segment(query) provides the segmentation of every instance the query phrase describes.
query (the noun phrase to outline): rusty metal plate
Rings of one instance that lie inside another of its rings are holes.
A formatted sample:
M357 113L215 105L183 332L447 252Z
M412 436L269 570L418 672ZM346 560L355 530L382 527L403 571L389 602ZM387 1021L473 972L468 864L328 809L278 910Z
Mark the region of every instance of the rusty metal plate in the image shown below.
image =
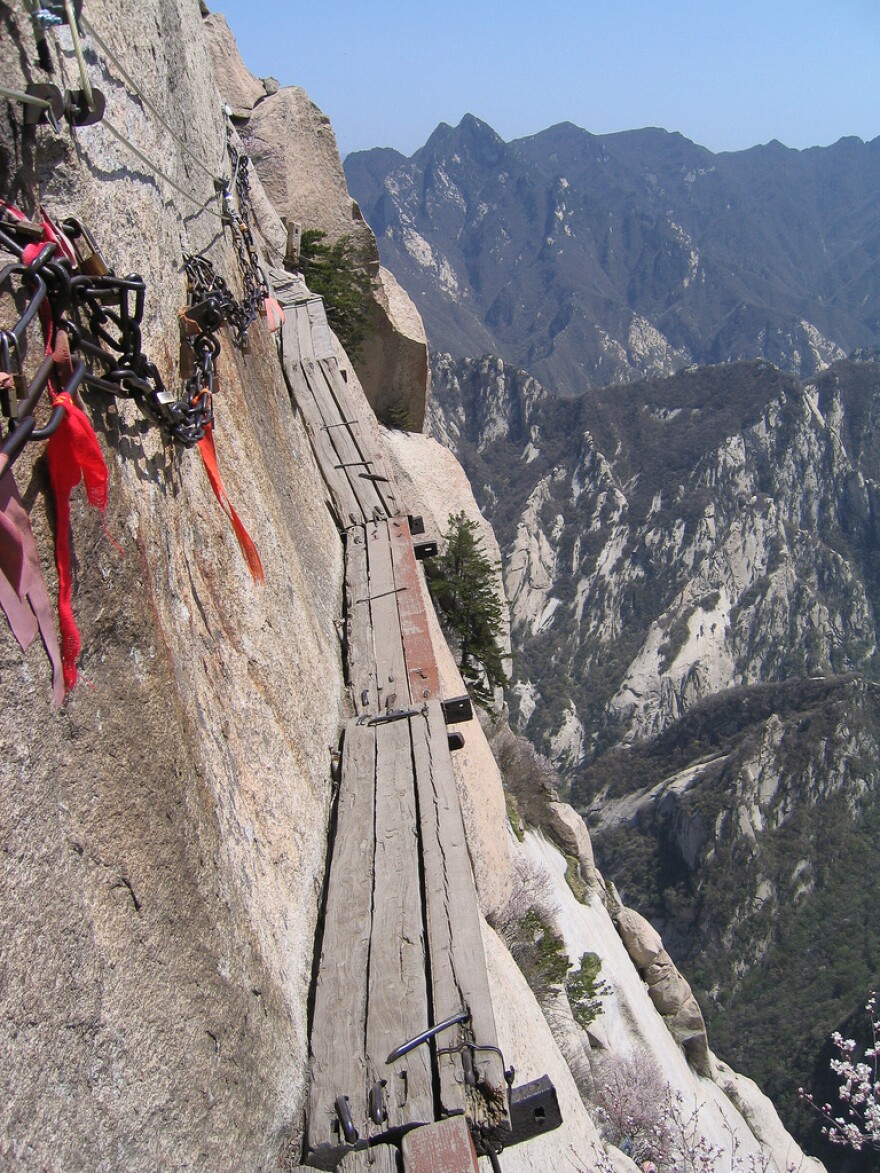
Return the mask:
M405 1173L478 1173L478 1160L468 1125L464 1116L456 1116L436 1123L415 1129L405 1135L402 1146Z

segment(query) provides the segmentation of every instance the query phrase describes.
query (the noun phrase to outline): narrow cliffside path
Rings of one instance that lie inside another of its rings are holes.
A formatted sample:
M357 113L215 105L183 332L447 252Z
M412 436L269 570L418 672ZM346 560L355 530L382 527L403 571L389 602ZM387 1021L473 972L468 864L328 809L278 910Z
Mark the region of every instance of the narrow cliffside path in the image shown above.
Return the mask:
M474 881L451 764L447 722L471 715L466 697L443 703L419 580L410 524L382 455L358 414L334 352L322 303L297 279L273 272L276 294L287 315L282 334L283 367L296 405L302 413L345 545L345 641L348 679L356 715L345 729L334 838L312 1017L307 1143L309 1164L330 1170L350 1152L381 1140L398 1141L412 1128L454 1116L467 1118L481 1148L501 1146L510 1133L505 1066L498 1047Z

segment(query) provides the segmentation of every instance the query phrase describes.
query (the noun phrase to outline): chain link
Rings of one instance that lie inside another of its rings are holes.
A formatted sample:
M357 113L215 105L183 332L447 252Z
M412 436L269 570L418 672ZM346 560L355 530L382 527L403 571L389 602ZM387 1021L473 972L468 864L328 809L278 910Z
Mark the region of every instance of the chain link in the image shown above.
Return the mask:
M262 311L265 299L269 297L269 285L261 265L251 226L251 215L252 209L248 171L250 161L248 156L239 153L232 141L227 127L227 147L233 174L233 182L237 196L238 208L234 208L229 187L224 191L224 214L231 224L233 237L243 289L243 296L236 309L236 316L231 320L236 330L240 346L250 325Z
M159 425L171 439L185 447L191 447L201 439L212 418L211 396L194 395L188 383L183 397L177 398L166 387L157 367L143 351L141 330L145 297L145 282L138 274L120 279L111 274L102 277L79 276L72 278L73 302L82 312L79 320L87 323L87 332L73 327L78 345L88 357L98 360L105 368L102 375L87 374L86 381L93 386L136 401L145 415Z
M238 300L205 256L184 255L189 304L184 316L185 340L193 354L193 368L180 399L167 390L158 369L141 348L146 284L139 274L118 278L100 259L97 273L75 269L71 262L54 257L42 269L55 325L67 330L71 347L101 366L101 374L88 369L84 380L93 387L136 401L145 415L159 425L172 440L188 448L200 441L213 421L213 401L220 344L216 332L225 321L233 328L235 345L246 350L248 329L262 311L270 292L251 229L251 198L248 171L250 159L235 148L227 127L227 148L232 168L236 202L228 183L223 193L223 220L230 225L243 291ZM20 257L21 249L5 232L14 232L22 226L4 216L0 232L6 244ZM87 249L95 244L77 220L69 220L63 226L76 245L80 235L85 235Z

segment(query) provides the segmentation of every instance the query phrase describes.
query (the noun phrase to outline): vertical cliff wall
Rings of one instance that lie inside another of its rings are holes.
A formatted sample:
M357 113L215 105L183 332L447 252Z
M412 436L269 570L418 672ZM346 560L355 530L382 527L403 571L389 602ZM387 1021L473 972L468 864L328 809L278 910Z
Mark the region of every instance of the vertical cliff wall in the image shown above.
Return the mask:
M372 304L368 312L368 333L353 360L370 404L381 419L421 431L426 407L428 380L428 351L423 323L410 298L387 269L381 267L375 238L348 190L330 119L313 104L301 86L278 86L274 79L256 79L241 61L235 42L222 13L210 13L204 24L215 61L218 85L275 209L289 227L325 232L328 242L348 238L354 249L367 259L374 281Z
M82 635L81 680L60 711L54 710L48 665L37 640L24 657L3 622L0 733L0 921L3 943L0 976L1 1162L12 1168L152 1169L191 1166L238 1169L274 1166L287 1134L299 1128L307 1052L306 1005L330 791L330 748L336 741L343 692L335 622L340 608L341 551L300 421L293 415L270 332L258 321L245 356L223 339L216 404L216 443L222 476L262 556L267 583L253 583L196 452L172 447L131 402L84 392L110 471L109 538L79 489L73 500L74 604ZM33 215L40 203L57 219L73 214L88 224L116 273L142 273L147 283L143 345L176 395L180 389L178 309L186 300L181 254L205 251L237 292L237 266L211 181L130 88L91 37L83 38L89 75L107 98L106 122L80 129L22 128L22 107L6 101L0 107L0 194ZM228 169L223 112L197 2L149 0L134 6L107 0L86 6L88 20L141 90L209 171ZM42 445L33 444L14 470L29 509L51 594L55 592L54 517ZM3 5L0 72L11 87L41 80L30 21ZM68 28L48 33L58 85L79 87ZM283 242L282 228L259 202L264 241Z

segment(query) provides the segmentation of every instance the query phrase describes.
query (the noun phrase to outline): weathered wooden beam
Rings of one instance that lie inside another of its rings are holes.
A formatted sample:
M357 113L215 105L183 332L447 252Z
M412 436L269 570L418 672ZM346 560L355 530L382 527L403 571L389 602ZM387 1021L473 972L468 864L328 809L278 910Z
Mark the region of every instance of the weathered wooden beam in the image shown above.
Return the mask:
M323 299L316 299L309 302L306 307L312 340L312 352L316 359L335 358L335 352L330 329L326 315Z
M333 465L343 466L338 474L345 477L360 505L364 518L372 517L377 506L385 512L384 501L371 481L366 481L349 471L349 466L356 464L363 468L363 460L372 460L374 456L363 443L356 440L351 427L341 426L330 429L324 428L324 434L330 436L336 455ZM303 362L302 367L320 413L322 425L341 423L355 412L353 406L347 397L339 403L333 394L326 373L327 360L308 359Z
M380 1144L367 1149L360 1150L348 1154L338 1167L339 1173L399 1173L399 1151L395 1146L387 1144Z
M413 704L438 697L440 693L439 671L432 644L419 571L414 552L410 527L407 517L399 514L389 524L394 581L396 585L406 588L398 599L398 611L408 680Z
M320 1167L332 1169L346 1149L335 1105L338 1096L348 1096L354 1126L362 1136L366 1134L368 1077L364 1046L367 1009L367 980L373 917L372 880L374 854L376 731L349 721L345 731L333 857L330 864L310 1042L310 1079L307 1136L310 1163L323 1161Z
M375 444L371 435L360 430L352 433L352 439L361 457L370 457L375 475L384 478L381 483L377 481L372 482L378 504L386 516L393 516L399 511L396 500L396 490L380 448ZM335 401L339 418L347 418L357 411L350 391L342 376L337 362L334 358L321 361L320 366L327 383L328 391Z
M379 699L369 606L358 602L367 596L369 588L367 566L367 526L353 526L346 531L345 558L346 634L346 658L349 683L356 712L361 715L378 713Z
M428 998L419 866L418 837L409 721L403 721L377 727L375 846L372 927L370 952L366 1042L369 1087L375 1090L373 1132L435 1120L430 1051L427 1047L418 1048L394 1064L385 1063L391 1051L405 1040L425 1030L428 1024Z
M294 268L299 268L302 225L297 221L283 221L286 233L284 260L285 265Z
M323 477L333 498L334 506L344 526L353 514L361 522L364 518L364 512L344 473L336 471L334 467L338 460L337 450L333 442L332 433L325 428L325 421L301 363L285 358L284 369L293 398L304 420L309 438Z
M477 1125L502 1138L510 1132L504 1066L497 1051L497 1037L483 946L475 885L448 746L446 727L439 701L428 701L425 716L411 719L424 879L424 894L432 990L433 1020L439 1021L466 1009L470 1015L470 1023L455 1026L435 1039L439 1067L441 1106L445 1114L464 1112Z
M380 701L380 706L388 709L409 707L410 697L399 615L399 596L407 591L396 583L392 558L390 530L392 524L383 520L366 527L370 615L373 628L373 644Z
M309 308L310 302L302 302L297 304L294 310L294 320L298 338L300 355L300 362L305 362L315 357L315 349L313 341Z

